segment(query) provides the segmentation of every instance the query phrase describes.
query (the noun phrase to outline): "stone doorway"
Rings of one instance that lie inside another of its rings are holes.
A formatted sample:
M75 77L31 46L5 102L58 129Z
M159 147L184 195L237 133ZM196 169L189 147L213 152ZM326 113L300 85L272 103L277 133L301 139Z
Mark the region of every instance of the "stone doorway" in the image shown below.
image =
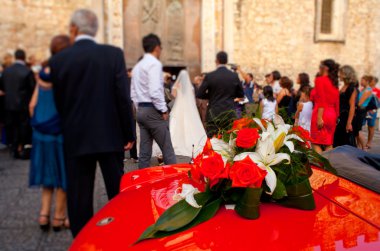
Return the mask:
M192 77L200 73L201 63L201 44L200 46L201 30L200 26L201 20L201 0L123 0L124 30L124 46L128 68L134 66L143 53L141 42L142 37L150 33L155 33L161 38L163 49L161 60L164 66L187 66L189 72Z

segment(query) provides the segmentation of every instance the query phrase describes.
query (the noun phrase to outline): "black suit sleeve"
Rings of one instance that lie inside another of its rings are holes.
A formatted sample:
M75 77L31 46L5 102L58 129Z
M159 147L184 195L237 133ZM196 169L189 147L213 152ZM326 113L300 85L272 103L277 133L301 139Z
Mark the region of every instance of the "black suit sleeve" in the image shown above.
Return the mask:
M2 74L0 74L0 90L3 91L4 91L4 87Z
M28 100L31 100L31 98L33 94L35 88L36 82L34 75L35 74L31 71L30 71L27 77L27 78L26 82L27 80L28 92Z
M48 64L50 68L50 75L53 87L53 91L55 104L58 112L61 116L62 115L63 107L63 102L64 98L63 97L63 93L60 89L60 86L58 81L57 70L55 65L54 58L53 58L49 60Z
M196 94L196 97L200 99L209 99L208 90L208 75L206 75L203 81Z
M242 85L238 76L237 75L236 73L236 81L235 79L236 87L236 97L239 98L243 98L244 96L244 91Z
M122 50L118 50L117 61L116 66L115 89L116 98L118 110L122 128L124 141L125 145L129 142L135 141L134 129L135 125L133 118L132 103L130 96L130 85L128 81L126 67L124 57Z

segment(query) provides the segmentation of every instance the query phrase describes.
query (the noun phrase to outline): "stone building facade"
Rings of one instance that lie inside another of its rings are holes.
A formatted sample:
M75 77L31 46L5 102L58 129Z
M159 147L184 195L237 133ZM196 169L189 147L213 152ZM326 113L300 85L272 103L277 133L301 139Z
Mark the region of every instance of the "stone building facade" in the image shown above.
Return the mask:
M164 46L163 64L189 66L192 74L215 69L214 59L216 51L225 50L230 54L230 62L240 64L245 70L253 73L260 82L266 73L276 69L294 79L299 72L306 72L313 75L317 72L320 60L331 57L342 64L350 64L357 70L359 75L368 74L380 75L380 4L380 0L204 0L38 0L0 0L0 54L21 47L41 59L48 56L48 46L51 36L67 32L70 15L76 8L91 8L98 14L100 21L100 30L97 38L99 42L109 43L125 48L128 66L133 66L138 54L142 53L139 42L142 36L149 32L157 32L162 38Z

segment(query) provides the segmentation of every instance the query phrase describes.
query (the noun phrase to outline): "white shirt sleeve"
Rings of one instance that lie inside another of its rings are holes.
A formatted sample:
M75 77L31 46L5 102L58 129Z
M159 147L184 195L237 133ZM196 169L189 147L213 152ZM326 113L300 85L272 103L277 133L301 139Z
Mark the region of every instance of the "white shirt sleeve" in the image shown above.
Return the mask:
M135 107L137 107L138 104L137 97L136 89L135 84L136 79L133 76L131 79L131 98Z
M149 94L153 104L156 109L162 112L166 112L168 109L166 105L164 94L163 78L162 65L160 64L154 64L150 67L148 75L149 81Z

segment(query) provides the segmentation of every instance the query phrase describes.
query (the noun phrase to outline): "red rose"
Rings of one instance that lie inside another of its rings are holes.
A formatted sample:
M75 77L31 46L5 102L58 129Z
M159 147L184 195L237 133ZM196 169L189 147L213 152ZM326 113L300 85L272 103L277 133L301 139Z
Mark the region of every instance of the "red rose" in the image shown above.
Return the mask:
M208 155L212 152L213 152L212 144L211 143L210 138L207 138L207 140L205 146L204 146L202 154L204 155Z
M240 130L244 128L247 128L252 125L254 121L252 119L246 118L240 118L242 119L235 120L233 123L233 125L231 131Z
M257 188L261 187L263 179L264 179L267 173L267 171L263 170L247 156L247 157L240 161L235 162L231 168L230 173L230 177L232 181L232 187L252 187Z
M292 130L295 134L301 138L306 141L311 141L311 139L309 131L306 130L300 126L294 126L292 129Z
M260 136L257 128L243 128L237 132L236 144L238 147L245 148L251 148L256 145L257 141L258 140Z
M200 166L200 171L202 175L203 175L211 180L213 180L218 178L222 178L226 177L225 170L225 166L222 158L221 155L215 152L213 152L209 155L204 155Z
M200 167L202 162L203 155L201 154L200 154L194 159L194 163L191 167L190 174L191 174L191 178L195 181L199 183L202 183L204 180L202 175L200 171Z

